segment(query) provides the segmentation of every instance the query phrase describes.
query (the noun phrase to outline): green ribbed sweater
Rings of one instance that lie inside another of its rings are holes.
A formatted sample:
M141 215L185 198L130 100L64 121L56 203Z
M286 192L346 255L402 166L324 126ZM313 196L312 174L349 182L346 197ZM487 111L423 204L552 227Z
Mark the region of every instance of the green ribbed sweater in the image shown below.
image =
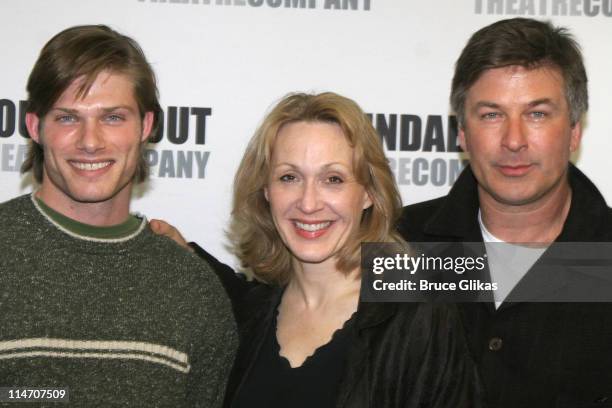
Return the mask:
M116 240L96 240L69 234L56 225L35 206L31 196L27 194L0 205L0 386L31 387L69 387L70 407L221 407L225 384L237 345L237 335L229 301L221 284L208 265L170 240L152 233L143 219L143 227L130 237ZM67 406L60 403L49 403L36 406Z

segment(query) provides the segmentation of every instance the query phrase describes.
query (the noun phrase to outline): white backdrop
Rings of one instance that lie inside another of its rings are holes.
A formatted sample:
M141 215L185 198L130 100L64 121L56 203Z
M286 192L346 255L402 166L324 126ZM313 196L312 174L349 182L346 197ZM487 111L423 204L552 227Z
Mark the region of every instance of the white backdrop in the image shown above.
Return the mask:
M461 165L459 155L448 142L448 96L454 61L472 32L494 21L519 15L547 19L570 28L582 45L590 81L590 109L582 147L574 160L597 184L608 200L612 200L609 155L612 131L609 106L612 88L612 60L609 41L612 37L612 0L292 0L0 0L0 29L2 64L0 79L0 201L31 191L32 185L18 171L27 141L19 132L19 101L26 99L25 82L41 48L51 36L72 25L103 23L138 40L157 73L162 103L167 119L161 142L151 144L152 176L144 191L137 192L131 208L152 218L165 218L179 227L190 240L195 240L226 262L236 263L224 247L233 176L247 142L270 106L290 91L335 91L358 101L385 136L386 145L406 204L446 194ZM400 133L409 136L413 151L400 151ZM189 131L169 130L168 119L173 116ZM411 125L402 130L402 114ZM181 121L181 111L188 120Z

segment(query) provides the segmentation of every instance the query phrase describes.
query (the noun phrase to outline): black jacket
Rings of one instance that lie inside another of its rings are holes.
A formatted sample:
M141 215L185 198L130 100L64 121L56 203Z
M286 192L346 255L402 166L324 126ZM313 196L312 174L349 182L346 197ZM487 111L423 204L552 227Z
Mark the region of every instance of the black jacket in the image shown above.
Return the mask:
M347 363L335 406L356 408L431 407L465 408L481 407L481 389L473 363L470 357L460 319L454 306L406 303L359 303L354 325L349 326L351 339L347 357ZM259 283L247 282L236 275L233 270L197 247L196 251L210 262L219 275L233 303L240 336L240 346L227 388L225 407L231 407L233 399L256 359L270 325L274 324L274 309L279 302L283 289ZM272 386L268 392L275 392Z
M575 408L598 407L612 407L612 303L506 303L496 311L491 303L466 303L459 305L470 347L484 385L488 404L492 407L570 407ZM414 242L483 242L477 218L479 205L476 181L468 165L447 196L406 207L398 229L405 239ZM570 164L569 180L572 191L572 200L569 213L557 242L612 242L612 212L597 189L583 173Z

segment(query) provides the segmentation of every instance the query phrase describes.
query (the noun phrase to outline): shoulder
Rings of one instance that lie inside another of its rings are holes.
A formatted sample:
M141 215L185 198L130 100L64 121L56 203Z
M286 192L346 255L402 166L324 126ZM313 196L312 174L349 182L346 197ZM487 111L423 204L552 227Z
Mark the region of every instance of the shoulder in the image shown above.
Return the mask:
M612 208L609 207L608 206L604 212L605 214L602 221L602 224L609 239L612 239Z
M402 236L411 241L418 241L420 236L424 233L425 226L429 220L443 205L448 198L444 196L438 198L410 205L403 207L402 212L397 226L398 230Z
M278 287L253 280L249 281L244 274L236 273L233 268L222 262L196 243L189 244L199 258L210 265L212 270L217 276L231 301L235 316L239 323L251 319L262 312L266 313L282 290Z
M230 266L220 261L206 250L194 242L190 242L189 245L200 259L210 265L213 271L219 278L228 294L232 300L242 298L245 292L249 290L254 285L254 281L248 281L245 275L236 273L236 271Z
M26 194L9 200L2 203L0 203L0 217L4 218L8 216L13 216L22 213L29 207L33 207L31 201L31 194Z
M28 194L0 203L0 231L3 231L0 235L0 242L5 241L14 248L27 243L38 237L45 237L39 230L42 225L40 221L42 219L34 208L30 194Z
M141 245L146 243L146 247L141 249L150 255L154 255L156 257L160 257L179 258L185 262L190 267L197 263L197 257L195 257L187 250L179 245L170 238L153 233L147 224L137 238L141 241Z
M434 214L445 202L447 200L447 196L443 196L437 198L413 204L403 207L402 212L402 216L413 216L417 215L426 216L430 216Z
M565 226L567 238L572 239L579 237L586 241L608 241L612 239L612 210L608 205L603 195L588 176L575 166L570 163L569 170L569 181L572 191L572 202Z
M134 249L137 253L136 257L150 269L148 276L159 283L168 285L168 290L178 291L193 301L201 302L201 301L220 309L225 305L230 305L221 281L210 264L166 237L155 235L147 225L134 244L139 245Z

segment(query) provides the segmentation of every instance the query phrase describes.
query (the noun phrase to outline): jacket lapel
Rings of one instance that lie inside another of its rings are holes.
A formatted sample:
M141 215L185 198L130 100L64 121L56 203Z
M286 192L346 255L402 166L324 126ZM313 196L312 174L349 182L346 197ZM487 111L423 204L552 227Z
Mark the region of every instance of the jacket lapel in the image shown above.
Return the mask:
M370 400L370 395L365 395L371 387L369 386L371 379L367 378L369 362L369 346L371 343L371 337L374 330L371 329L383 323L394 315L397 311L397 305L393 303L375 302L377 303L364 302L360 302L357 311L355 324L352 329L352 336L346 360L345 374L340 385L340 390L336 405L337 408L341 408L349 406L352 408L361 408L363 405L356 405Z

